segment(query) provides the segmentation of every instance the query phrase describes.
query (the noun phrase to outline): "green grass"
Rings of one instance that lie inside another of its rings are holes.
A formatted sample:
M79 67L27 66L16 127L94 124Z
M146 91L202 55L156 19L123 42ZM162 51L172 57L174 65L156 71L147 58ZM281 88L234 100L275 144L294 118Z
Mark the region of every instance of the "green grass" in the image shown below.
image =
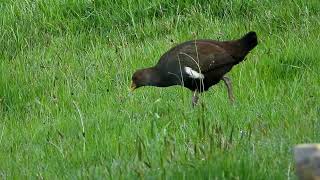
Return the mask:
M320 138L320 58L319 44L320 40L320 2L316 0L259 1L255 0L212 1L188 0L184 1L156 0L151 3L142 0L76 1L23 1L1 0L0 8L0 179L42 178L49 179L137 178L156 179L162 178L175 179L295 179L292 147L296 144L319 142ZM195 38L207 38L224 40L238 38L250 30L257 31L260 44L248 55L247 60L234 68L229 74L233 82L236 103L233 107L228 102L226 88L221 83L202 95L200 105L193 109L191 105L191 92L178 86L167 88L144 87L131 94L128 90L132 73L137 69L154 65L162 54L175 44Z

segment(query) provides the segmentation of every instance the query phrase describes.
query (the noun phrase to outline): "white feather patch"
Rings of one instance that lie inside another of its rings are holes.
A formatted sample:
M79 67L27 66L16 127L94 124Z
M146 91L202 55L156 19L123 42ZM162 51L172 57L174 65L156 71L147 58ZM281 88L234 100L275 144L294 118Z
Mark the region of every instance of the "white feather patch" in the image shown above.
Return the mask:
M184 67L185 72L190 76L188 77L190 77L194 79L204 79L204 75L200 73L198 73L198 72L194 70L189 67Z

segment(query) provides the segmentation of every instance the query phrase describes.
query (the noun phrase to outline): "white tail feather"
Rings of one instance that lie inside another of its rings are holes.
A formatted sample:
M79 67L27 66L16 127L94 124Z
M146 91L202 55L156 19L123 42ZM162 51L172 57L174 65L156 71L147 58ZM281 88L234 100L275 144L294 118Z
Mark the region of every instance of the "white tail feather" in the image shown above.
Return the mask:
M198 72L194 70L189 67L184 67L185 72L189 75L189 77L193 78L194 79L204 79L204 75L203 74Z

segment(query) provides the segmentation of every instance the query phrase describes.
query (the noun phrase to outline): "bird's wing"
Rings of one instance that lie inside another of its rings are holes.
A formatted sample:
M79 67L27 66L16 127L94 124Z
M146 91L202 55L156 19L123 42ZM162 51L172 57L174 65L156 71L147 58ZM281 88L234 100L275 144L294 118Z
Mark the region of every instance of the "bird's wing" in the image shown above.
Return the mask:
M234 58L230 55L222 48L218 45L208 41L199 41L201 42L197 42L191 43L183 47L176 52L176 58L177 56L179 62L182 66L189 67L194 70L198 72L203 72L203 73L211 71L215 70L214 69L230 65L233 65L235 61Z

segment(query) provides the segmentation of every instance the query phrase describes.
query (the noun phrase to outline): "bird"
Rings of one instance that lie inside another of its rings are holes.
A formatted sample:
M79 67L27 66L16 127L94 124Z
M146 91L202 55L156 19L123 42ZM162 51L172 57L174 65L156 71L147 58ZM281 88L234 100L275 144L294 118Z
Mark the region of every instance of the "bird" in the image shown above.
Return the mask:
M192 97L191 101L193 107L197 105L199 98L199 94L209 90L210 87L222 81L223 81L227 88L228 96L230 102L234 103L234 98L231 79L226 74L236 65L243 61L249 52L257 46L258 40L256 32L250 31L238 39L222 41L207 39L190 40L177 45L173 47L163 54L155 66L136 70L132 76L131 91L144 86L166 87L178 85L185 87L192 91Z

